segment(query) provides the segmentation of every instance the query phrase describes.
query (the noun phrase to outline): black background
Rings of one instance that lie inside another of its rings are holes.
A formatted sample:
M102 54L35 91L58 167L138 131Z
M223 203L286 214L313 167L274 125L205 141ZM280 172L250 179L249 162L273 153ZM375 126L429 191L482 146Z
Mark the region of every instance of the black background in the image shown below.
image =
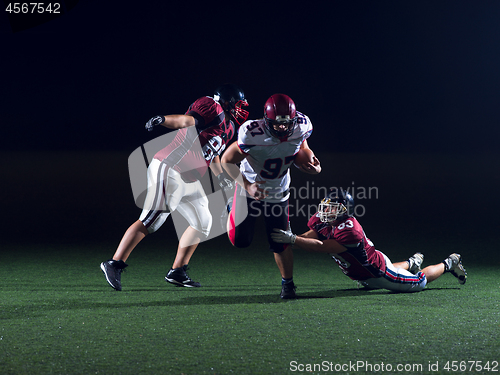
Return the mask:
M5 148L98 149L129 149L152 136L143 132L142 124L154 114L183 113L189 104L199 96L212 94L215 87L223 82L235 82L244 89L251 105L251 117L261 117L263 102L276 91L286 93L296 101L298 109L310 116L315 126L315 136L325 141L315 146L349 152L432 151L459 152L496 152L500 117L498 109L499 92L500 4L496 1L411 1L341 1L303 3L275 2L260 4L229 2L193 4L177 2L123 2L118 6L95 1L81 1L60 17L24 31L13 32L6 12L2 12L2 102L1 121L8 136L1 139Z
M144 123L155 114L184 113L190 103L202 95L212 95L215 86L230 81L242 86L250 103L250 117L259 118L266 98L279 91L293 97L299 110L309 115L315 128L309 143L323 162L323 173L317 184L349 186L355 178L356 186L387 186L373 206L373 226L396 211L409 221L398 220L397 232L416 233L416 228L429 229L442 220L453 222L445 237L455 237L464 221L470 222L478 216L486 217L485 233L493 237L498 228L495 213L498 209L498 158L500 79L500 3L496 1L394 1L264 2L132 2L108 4L98 1L62 1L64 14L34 27L30 18L11 17L2 9L0 21L2 83L0 87L1 102L2 196L4 237L50 239L65 237L81 240L91 235L117 239L138 214L131 198L127 167L127 154L162 132L146 133ZM428 227L421 223L439 215ZM109 219L124 216L127 220ZM297 184L305 184L298 176ZM419 230L419 239L426 236Z

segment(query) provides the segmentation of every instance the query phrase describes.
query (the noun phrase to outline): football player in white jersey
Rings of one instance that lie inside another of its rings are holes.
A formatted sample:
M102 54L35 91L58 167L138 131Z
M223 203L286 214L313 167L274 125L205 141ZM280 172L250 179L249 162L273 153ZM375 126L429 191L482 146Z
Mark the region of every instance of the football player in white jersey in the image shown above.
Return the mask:
M238 181L227 225L229 238L233 245L240 248L250 246L253 239L256 217L264 216L268 242L282 277L282 290L280 296L284 299L295 298L295 286L293 282L293 255L291 245L273 242L271 235L274 227L286 230L289 226L289 211L288 202L290 194L289 190L291 178L289 169L300 149L309 149L307 141L313 129L310 119L305 115L297 111L293 100L285 94L274 94L265 102L263 119L246 121L238 130L238 141L232 144L223 155L222 164L230 176ZM314 156L312 161L299 167L301 171L311 174L321 173L320 161ZM230 165L240 163L239 169Z

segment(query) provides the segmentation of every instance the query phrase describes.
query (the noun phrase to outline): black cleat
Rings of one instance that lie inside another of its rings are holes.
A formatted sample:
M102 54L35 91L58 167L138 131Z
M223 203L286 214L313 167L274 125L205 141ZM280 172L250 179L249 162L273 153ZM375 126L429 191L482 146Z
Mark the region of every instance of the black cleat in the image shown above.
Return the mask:
M280 294L280 297L283 299L292 299L296 298L296 292L295 294L296 287L293 282L289 282L291 283L282 284L282 290Z
M105 276L107 281L111 287L118 291L122 291L121 282L121 274L124 268L128 266L126 263L121 260L116 261L116 260L111 259L101 263L100 267Z
M188 268L188 265L184 265L183 267L174 269L170 269L165 278L166 281L175 285L182 287L201 287L201 283L195 282L188 276L186 272Z

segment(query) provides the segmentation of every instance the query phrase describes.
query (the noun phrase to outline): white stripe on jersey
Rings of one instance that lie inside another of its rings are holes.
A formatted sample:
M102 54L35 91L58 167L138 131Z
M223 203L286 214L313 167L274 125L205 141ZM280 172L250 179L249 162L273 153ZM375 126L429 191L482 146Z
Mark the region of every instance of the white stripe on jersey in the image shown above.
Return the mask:
M283 141L271 135L265 126L264 119L246 121L238 130L238 147L247 155L240 165L240 171L250 183L257 181L266 181L261 186L268 191L270 196L278 196L279 199L268 198L267 201L285 201L289 196L279 197L284 192L288 190L290 185L290 175L289 168L293 162L295 155L299 150L301 145L311 134L313 128L309 118L304 114L297 112L298 119L297 124L291 136Z

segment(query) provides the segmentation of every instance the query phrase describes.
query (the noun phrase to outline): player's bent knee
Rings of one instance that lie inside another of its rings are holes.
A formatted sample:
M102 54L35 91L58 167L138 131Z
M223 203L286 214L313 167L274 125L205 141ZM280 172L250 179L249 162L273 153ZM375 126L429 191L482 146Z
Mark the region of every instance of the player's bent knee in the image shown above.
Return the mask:
M165 220L159 220L151 222L144 223L146 222L142 222L146 229L149 234L151 234L155 232L163 225L164 221Z
M234 247L241 248L246 248L250 246L252 242L253 238L253 234L251 232L239 230L232 226L228 232L228 236L231 243Z
M212 217L209 212L208 214L195 216L197 215L186 215L185 218L187 217L189 225L204 236L206 239L209 235L211 230L212 224Z
M270 246L269 250L275 253L281 253L286 250L286 249L288 246L288 244L283 244L272 242L270 245Z
M246 248L250 246L252 241L247 239L243 239L231 238L230 236L230 241L234 247L241 248Z
M149 211L143 210L143 211L139 219L147 230L148 233L150 234L155 232L164 224L170 213L163 211Z
M210 234L211 226L207 228L208 227L197 227L197 226L192 228L196 229L204 238L201 239L206 239L209 235Z

